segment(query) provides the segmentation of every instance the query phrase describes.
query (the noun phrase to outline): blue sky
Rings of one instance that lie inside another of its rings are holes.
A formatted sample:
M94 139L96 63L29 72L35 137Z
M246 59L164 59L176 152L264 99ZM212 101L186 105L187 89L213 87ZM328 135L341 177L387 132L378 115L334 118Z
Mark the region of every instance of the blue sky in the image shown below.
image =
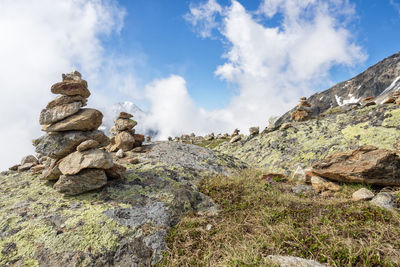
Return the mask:
M141 61L138 71L142 83L146 84L155 78L161 78L173 73L183 76L186 80L189 93L199 105L207 109L222 108L227 105L231 95L235 93L235 85L221 80L214 73L217 66L223 64L225 60L221 57L229 44L221 42L221 36L215 32L214 38L202 38L198 36L191 25L184 17L189 11L190 5L207 2L205 1L189 1L138 0L134 1L119 1L120 6L127 10L123 28L120 34L115 34L110 38L105 39L105 45L107 49L133 57L138 57ZM400 51L400 10L395 7L395 0L382 0L378 1L359 0L350 2L356 7L352 22L348 27L352 34L352 39L363 48L368 57L365 61L349 66L338 65L333 67L330 72L330 83L322 83L312 90L317 91L327 89L327 85L348 79L384 58ZM249 12L259 9L260 1L253 0L249 1L239 1ZM277 16L270 20L260 21L267 25L278 25L281 17ZM229 5L230 1L217 1L222 5ZM136 103L140 105L145 103Z
M38 120L40 112L55 96L49 90L51 85L61 80L61 74L77 68L88 82L91 96L87 105L103 112L105 123L112 124L114 115L112 111L114 103L128 101L133 102L147 112L137 126L138 130L152 129L159 132L155 139L164 140L168 137L194 132L199 134L232 132L236 127L246 134L251 126L267 127L269 118L282 114L297 104L300 96L307 96L354 76L384 58L400 51L400 0L199 0L170 1L160 0L1 0L0 5L0 59L0 90L2 94L0 101L0 148L0 170L18 162L22 156L33 153L32 140L42 134Z

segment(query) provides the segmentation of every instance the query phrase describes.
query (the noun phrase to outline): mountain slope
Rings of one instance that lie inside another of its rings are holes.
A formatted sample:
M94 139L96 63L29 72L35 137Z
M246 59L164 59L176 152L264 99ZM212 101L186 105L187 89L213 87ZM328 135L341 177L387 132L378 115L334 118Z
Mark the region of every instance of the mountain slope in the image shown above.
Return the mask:
M387 95L400 88L400 52L399 52L389 57L384 59L360 74L351 79L340 83L322 92L314 94L308 98L308 102L312 105L312 115L315 116L322 113L330 108L352 103L358 103L361 99L372 96L374 97L378 97L377 102L380 103ZM285 122L291 121L290 114L295 110L292 109L279 118L276 125L280 125Z
M233 144L226 142L215 148L217 151L234 156L246 162L251 166L264 168L274 172L278 171L287 174L289 174L295 170L298 164L302 167L309 167L315 162L333 152L357 148L358 146L366 144L388 149L398 149L398 142L400 138L400 111L399 106L392 104L386 104L384 105L377 105L355 109L345 112L339 109L331 109L331 114L303 122L293 122L291 128L261 134Z

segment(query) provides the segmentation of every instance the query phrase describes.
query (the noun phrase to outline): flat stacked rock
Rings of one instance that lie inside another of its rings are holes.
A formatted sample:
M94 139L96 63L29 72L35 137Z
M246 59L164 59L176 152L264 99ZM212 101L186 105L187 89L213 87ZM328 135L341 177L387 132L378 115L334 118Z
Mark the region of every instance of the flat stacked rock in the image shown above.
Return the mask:
M121 112L115 120L114 123L115 124L110 130L110 134L114 135L111 139L111 143L106 149L111 152L115 152L121 149L125 152L137 147L141 147L145 139L144 135L136 134L134 128L138 123L132 119L133 115L125 112Z
M45 168L42 173L42 179L47 180L57 180L53 187L59 192L68 195L77 195L104 186L107 182L107 176L111 178L116 178L115 171L117 168L121 178L124 174L120 170L122 166L115 166L111 154L100 148L109 144L109 138L102 132L96 129L102 124L103 113L95 109L85 108L90 92L87 87L87 82L81 78L81 75L77 70L70 73L62 75L63 81L55 84L50 88L52 93L61 95L49 103L41 112L39 121L42 126L42 130L46 132L45 135L33 141L37 153L42 156L48 159L44 162Z
M295 121L304 121L309 119L312 112L311 108L311 104L308 102L306 97L301 97L300 99L300 103L296 106L296 110L292 113L291 114L291 118Z

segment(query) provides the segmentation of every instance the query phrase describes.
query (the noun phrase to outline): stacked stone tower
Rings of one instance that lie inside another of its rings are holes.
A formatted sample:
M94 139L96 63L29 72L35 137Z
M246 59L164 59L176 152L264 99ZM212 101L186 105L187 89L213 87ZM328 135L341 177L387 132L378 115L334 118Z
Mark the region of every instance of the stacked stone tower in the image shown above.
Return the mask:
M145 138L144 135L136 134L134 128L138 123L132 119L133 115L125 112L121 112L115 120L114 123L115 125L110 129L110 133L114 136L111 139L111 144L107 148L108 151L113 152L117 151L120 149L125 152L137 147L141 147L143 142Z
M296 110L291 114L291 118L295 121L304 121L309 119L312 112L311 109L311 104L308 102L306 97L301 97L300 99L300 103L296 106Z
M75 195L104 186L107 182L107 177L106 172L111 177L115 177L113 159L110 153L100 148L109 144L109 138L96 129L101 125L103 116L101 112L95 109L85 108L81 108L87 104L87 99L90 95L86 81L81 79L81 75L77 70L70 73L62 75L63 81L55 84L50 88L52 93L61 95L49 103L41 112L39 121L42 126L42 130L46 132L45 135L33 141L37 153L47 158L45 163L46 167L42 174L42 179L49 180L58 180L53 187L58 191L68 195Z

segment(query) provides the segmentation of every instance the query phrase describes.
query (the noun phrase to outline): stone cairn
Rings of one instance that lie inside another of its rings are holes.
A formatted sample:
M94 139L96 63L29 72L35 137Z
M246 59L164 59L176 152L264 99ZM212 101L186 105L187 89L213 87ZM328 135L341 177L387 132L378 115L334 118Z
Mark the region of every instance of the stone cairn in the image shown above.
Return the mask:
M140 134L136 134L134 128L138 123L132 119L133 115L125 112L121 112L115 120L114 123L115 124L110 130L110 132L113 136L110 141L111 141L110 145L106 148L110 152L115 152L121 150L124 152L129 151L135 148L141 147L145 139L145 136Z
M394 91L392 95L384 100L382 103L383 104L395 104L400 105L400 90L395 90L397 91Z
M82 109L87 104L87 99L90 95L86 81L81 79L81 75L77 70L70 73L62 75L63 81L55 84L50 88L52 93L61 95L50 102L41 112L39 121L42 126L42 131L46 131L45 135L33 141L36 151L40 156L46 158L45 165L41 178L45 180L58 180L54 185L54 189L61 193L68 195L75 195L99 188L103 186L107 183L107 178L120 178L124 176L125 172L125 168L113 163L113 159L110 153L100 148L109 144L109 138L102 132L96 129L101 125L103 116L101 112L95 109L86 108Z
M306 97L301 97L300 99L300 103L296 106L296 110L292 113L291 114L291 118L295 121L305 121L309 119L312 111L311 110L311 104L308 102Z

